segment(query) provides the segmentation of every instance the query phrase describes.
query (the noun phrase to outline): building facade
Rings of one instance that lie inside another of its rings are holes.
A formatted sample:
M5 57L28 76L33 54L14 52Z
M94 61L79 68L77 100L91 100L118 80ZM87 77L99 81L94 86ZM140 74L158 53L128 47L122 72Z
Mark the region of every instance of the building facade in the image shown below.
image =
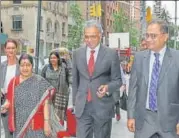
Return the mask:
M90 16L90 6L94 4L94 5L101 4L101 1L68 1L68 9L69 9L71 4L77 4L79 7L82 14L83 19L86 21L92 19L99 20L97 21L101 22L101 17L94 17Z
M70 15L70 9L71 5L76 4L79 6L80 11L82 15L82 17L84 20L85 21L93 19L96 20L101 23L101 17L96 17L90 16L90 6L95 5L101 4L101 2L99 1L68 1L68 28L69 28L76 23L74 21L72 15ZM69 30L68 34L69 33L70 36L70 29L67 30ZM83 44L83 40L82 38L82 42Z
M109 33L111 33L115 31L113 28L114 23L114 19L113 14L118 13L120 10L121 9L123 10L125 15L130 18L130 6L128 1L124 2L122 1L102 1L102 12L103 10L102 19L102 23L104 31L104 40L103 40L108 47L109 43Z
M130 6L131 4L130 9L130 19L133 23L134 21L134 23L139 30L141 29L141 23L140 19L141 21L140 12L140 5L141 1L130 1Z
M31 55L35 55L36 43L37 22L38 6L38 1L28 1L14 0L12 1L2 1L2 4L1 17L3 25L4 33L8 34L8 37L11 38L18 40L20 45L20 49L21 53L30 53ZM40 20L40 37L39 56L42 57L48 56L50 52L53 48L56 48L62 46L67 42L68 30L68 21L67 2L63 1L42 1L41 15Z

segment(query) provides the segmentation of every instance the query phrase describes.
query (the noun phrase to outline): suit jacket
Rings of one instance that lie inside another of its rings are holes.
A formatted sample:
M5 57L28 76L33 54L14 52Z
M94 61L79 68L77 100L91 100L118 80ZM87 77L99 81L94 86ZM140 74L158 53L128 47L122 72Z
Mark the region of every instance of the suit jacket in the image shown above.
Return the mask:
M3 88L4 86L4 85L6 74L8 64L7 60L3 62L2 62L0 70L0 88ZM19 66L18 61L17 59L16 66L16 72L15 76L19 75L20 74L19 70Z
M87 63L86 56L86 46L80 48L73 52L73 65L72 72L73 80L72 85L73 99L73 103L75 106L75 113L77 117L80 117L83 113L86 102L88 89L90 88L92 95L92 104L97 115L101 118L110 118L114 116L114 105L115 103L112 94L114 92L121 86L122 80L121 82L120 65L119 58L116 51L113 50L105 46L101 45L99 50L95 64L95 68L92 77L89 76ZM96 92L97 94L97 89L101 86L99 85L104 85L107 84L109 88L108 87L109 96L105 96L102 98L98 98Z
M178 63L179 55L179 51L167 48L164 56L162 65L159 77L159 80L157 92L157 101L158 105L157 107L158 111L157 111L159 118L160 124L163 131L170 131L175 130L176 124L178 123L179 119L179 61ZM131 73L130 83L129 85L128 106L128 118L132 118L136 120L136 127L137 129L141 129L143 125L146 113L146 103L148 90L149 72L150 52L149 50L145 50L140 52L135 55L135 57Z

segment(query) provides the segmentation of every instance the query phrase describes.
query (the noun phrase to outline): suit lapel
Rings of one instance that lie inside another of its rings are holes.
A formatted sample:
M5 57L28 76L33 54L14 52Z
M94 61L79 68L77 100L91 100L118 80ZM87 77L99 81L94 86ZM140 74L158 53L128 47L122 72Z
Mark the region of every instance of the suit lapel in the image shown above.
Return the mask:
M144 55L143 65L144 73L145 81L148 86L149 76L149 69L150 65L149 67L150 63L150 52L148 49Z
M87 61L87 55L86 57L87 50L86 52L87 48L88 47L84 46L81 53L83 53L81 55L81 59L83 63L81 67L81 68L84 72L84 74L85 74L88 79L89 77L89 75Z
M106 50L104 46L102 45L100 45L100 48L98 52L97 59L96 58L95 66L93 74L93 78L97 75L97 71L99 71L101 66L101 63L104 57Z
M159 85L163 80L163 78L165 74L170 66L170 65L172 62L172 56L170 52L169 48L167 48L164 56L162 65L159 77Z

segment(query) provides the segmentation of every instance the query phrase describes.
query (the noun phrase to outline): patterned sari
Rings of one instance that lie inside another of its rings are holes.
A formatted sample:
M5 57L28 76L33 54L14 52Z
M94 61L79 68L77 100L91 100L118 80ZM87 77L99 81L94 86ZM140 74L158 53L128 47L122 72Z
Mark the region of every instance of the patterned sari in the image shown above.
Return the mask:
M38 75L33 75L33 76L29 78L21 83L19 83L19 76L12 79L9 85L8 90L7 100L10 102L10 106L9 113L10 113L8 122L10 131L14 132L14 137L17 138L45 138L46 136L44 135L43 128L44 117L43 110L44 101L52 97L54 93L54 89L45 79Z

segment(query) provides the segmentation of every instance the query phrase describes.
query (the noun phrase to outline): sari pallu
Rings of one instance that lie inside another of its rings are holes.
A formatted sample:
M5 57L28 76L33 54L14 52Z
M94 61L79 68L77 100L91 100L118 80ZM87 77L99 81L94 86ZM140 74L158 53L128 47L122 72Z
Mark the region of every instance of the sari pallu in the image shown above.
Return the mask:
M45 79L38 75L34 75L21 83L19 83L19 77L16 77L12 79L9 85L8 90L7 99L10 103L9 114L9 121L8 119L9 127L9 128L12 133L13 131L16 138L23 138L26 136L26 132L30 130L43 130L43 121L44 123L43 115L44 117L43 110L43 106L44 102L46 99L50 99L54 94L54 89Z
M69 94L69 89L68 84L66 80L67 75L65 69L66 71L65 67L66 66L62 64L62 68L61 66L58 82L58 86L57 91L55 94L53 102L55 110L55 111L57 115L60 120L66 120L66 111L68 106Z

